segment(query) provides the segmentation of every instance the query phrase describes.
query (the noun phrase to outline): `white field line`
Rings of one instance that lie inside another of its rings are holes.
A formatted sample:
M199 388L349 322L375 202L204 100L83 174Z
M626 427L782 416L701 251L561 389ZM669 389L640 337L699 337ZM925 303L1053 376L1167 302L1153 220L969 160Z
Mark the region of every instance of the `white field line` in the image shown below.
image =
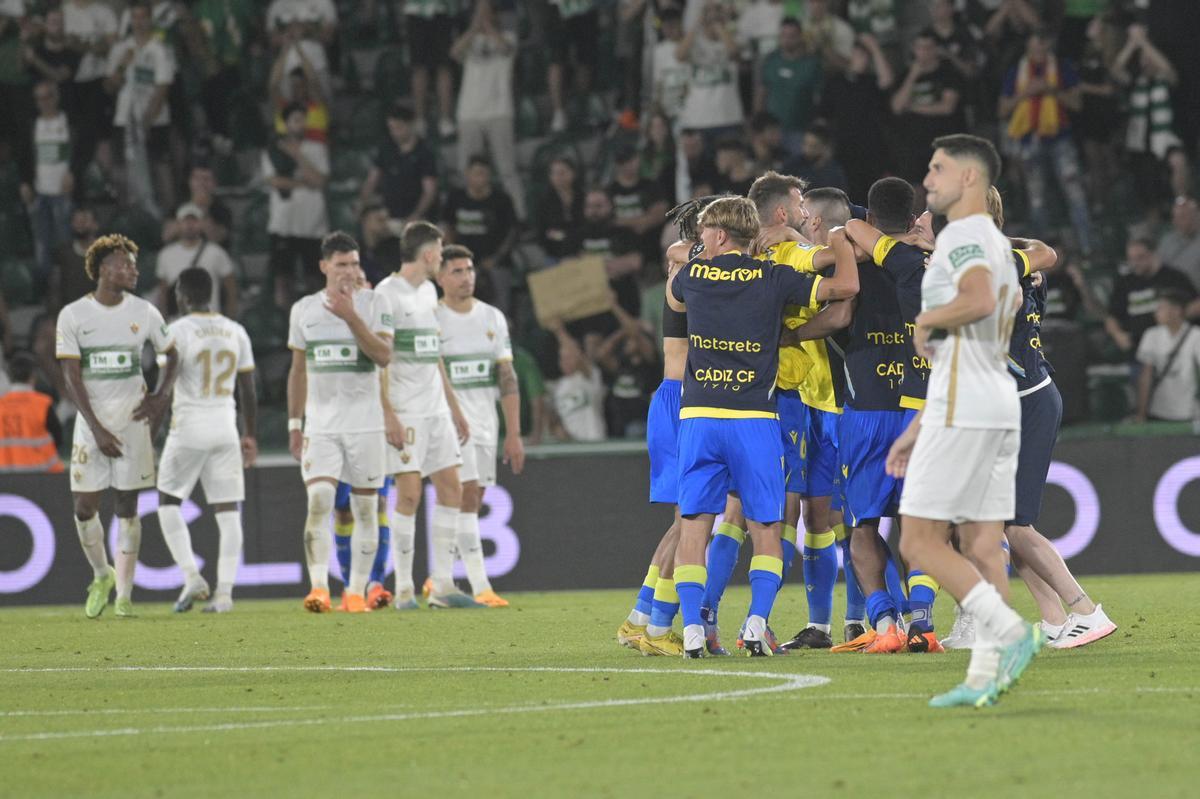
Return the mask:
M34 741L201 732L221 732L271 728L422 720L602 708L711 701L725 701L759 695L791 691L827 684L830 678L813 675L781 674L765 672L735 672L712 669L687 670L642 668L561 668L547 667L525 668L475 667L432 668L378 667L131 667L91 669L79 667L38 669L8 669L6 673L31 673L94 671L127 672L306 672L340 671L357 672L464 672L610 674L658 674L772 680L777 684L752 688L662 697L599 700L550 704L466 708L457 710L413 712L300 719L282 719L252 722L232 722L216 724L174 725L0 735L0 742Z

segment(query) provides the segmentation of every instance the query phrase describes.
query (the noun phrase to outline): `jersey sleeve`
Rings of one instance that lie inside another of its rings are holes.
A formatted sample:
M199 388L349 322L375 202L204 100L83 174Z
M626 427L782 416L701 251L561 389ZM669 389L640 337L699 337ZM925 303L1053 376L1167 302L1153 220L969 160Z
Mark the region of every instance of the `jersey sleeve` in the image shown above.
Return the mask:
M1014 261L1017 271L1018 279L1023 279L1032 275L1031 263L1027 253L1019 249L1013 249Z
M806 306L815 310L819 304L816 298L816 287L823 278L818 275L800 272L790 269L773 269L771 273L773 279L780 288L780 294L785 304Z
M237 325L238 350L237 371L240 373L246 373L254 371L255 367L254 355L249 336L244 327Z
M296 303L291 309L289 321L288 347L293 350L304 352L306 349L306 342L300 320L300 303Z
M165 353L175 347L175 341L173 333L166 324L159 310L151 304L147 304L147 321L150 329L149 338L154 348L157 353Z
M155 81L156 85L169 85L175 80L175 69L173 61L166 49L165 45L160 43L156 49L155 62Z
M55 353L57 359L79 359L81 355L78 343L73 314L70 308L64 308L59 314L56 327L56 349Z
M379 292L373 292L372 300L370 308L371 317L368 322L372 332L381 335L385 335L390 338L394 336L395 328L393 311L391 302L386 296Z
M226 250L218 245L213 245L216 247L212 263L215 276L221 278L225 278L233 275L235 270L233 262Z
M770 257L775 263L789 266L796 271L805 272L815 272L814 259L816 254L825 248L821 246L804 247L795 242L784 242L775 247Z
M513 361L513 351L507 321L503 314L499 310L494 311L496 328L495 345L495 361Z

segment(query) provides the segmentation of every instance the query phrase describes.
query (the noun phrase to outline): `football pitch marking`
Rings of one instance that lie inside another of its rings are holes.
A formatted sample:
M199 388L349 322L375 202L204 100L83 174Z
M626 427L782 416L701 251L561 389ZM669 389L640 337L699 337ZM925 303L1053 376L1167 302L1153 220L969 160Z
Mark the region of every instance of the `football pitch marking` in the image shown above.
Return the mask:
M708 669L525 667L471 667L291 666L232 667L210 666L126 666L106 668L69 667L53 668L4 669L1 673L134 672L229 672L248 673L271 672L339 672L402 673L409 672L607 674L629 675L646 674L761 680L772 680L774 684L758 687L661 697L646 697L492 707L479 707L440 711L426 711L302 719L278 719L261 721L83 730L6 735L0 734L0 743L15 742L201 732L218 732L321 725L423 720L617 707L733 700L759 695L787 692L828 684L831 678L817 675L758 672L742 672ZM210 708L200 712L251 712L240 708ZM149 708L143 711L128 709L129 713L156 713L170 710ZM17 711L2 715L33 714ZM316 708L287 708L302 711ZM80 716L97 711L81 711Z

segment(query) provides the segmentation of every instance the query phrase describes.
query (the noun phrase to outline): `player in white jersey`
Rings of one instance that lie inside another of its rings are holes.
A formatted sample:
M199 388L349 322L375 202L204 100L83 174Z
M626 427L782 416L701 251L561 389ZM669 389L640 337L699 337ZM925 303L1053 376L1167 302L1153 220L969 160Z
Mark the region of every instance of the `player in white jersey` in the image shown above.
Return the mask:
M937 138L925 183L930 210L947 215L949 222L939 235L922 283L922 311L917 317L912 341L918 354L932 361L925 406L889 451L887 472L905 479L901 500L903 556L910 566L932 576L976 619L978 630L966 679L961 685L930 700L933 707L990 705L1018 679L1042 644L1042 634L1007 605L1008 583L1002 556L1003 527L1015 510L1015 481L1020 431L1020 406L1015 382L1007 369L1008 346L1021 296L1010 244L987 214L987 192L1001 165L992 143L967 134ZM962 552L960 556L949 544L952 524L957 525ZM930 335L942 336L933 347Z
M83 550L95 574L84 610L89 619L101 615L115 584L117 595L114 613L119 616L133 616L131 594L141 537L141 526L137 511L138 490L154 486L155 470L151 436L165 412L178 366L178 354L159 310L133 293L137 283L137 244L117 234L97 238L85 254L85 271L97 284L96 291L64 307L57 318L56 356L60 361L67 392L79 411L74 430L70 475L76 523ZM111 487L116 491L115 507L118 529L115 573L108 563L98 511L103 492ZM156 391L147 393L141 367L142 352L147 341L166 358Z
M252 466L257 456L256 425L257 407L253 355L248 334L239 323L210 310L213 285L212 277L204 268L192 267L180 273L175 290L181 317L168 327L179 353L180 367L174 391L170 429L160 462L158 518L167 547L186 578L174 611L189 611L195 601L209 596L209 585L199 574L181 505L200 481L207 502L212 506L219 532L217 590L205 612L227 612L232 610L232 591L242 550L243 530L238 504L244 500L243 469ZM243 424L239 437L237 414L239 406ZM240 399L235 405L235 389Z
M328 520L333 509L337 482L343 480L352 486L351 507L354 518L350 578L339 609L349 612L367 612L365 590L378 544L377 491L383 483L386 466L380 370L390 362L393 334L390 303L375 291L355 286L360 263L358 243L350 236L337 230L323 238L320 267L326 278L326 289L296 301L291 310L288 346L294 351L287 385L289 450L301 463L308 499L304 539L311 588L303 607L317 613L331 610L328 581L331 540Z
M456 539L475 596L488 604L494 594L483 561L478 515L486 488L496 484L496 464L499 427L496 404L499 400L503 411L506 431L503 446L503 459L517 475L523 470L525 455L520 435L519 391L506 318L498 309L474 298L475 268L471 251L460 244L444 247L438 282L444 293L443 302L438 306L437 317L441 332L441 351L450 383L470 427L470 437L463 447L463 463L460 473L463 484L463 498Z
M384 414L390 432L401 435L404 447L388 446L388 472L394 474L397 488L392 527L395 537L396 596L394 606L402 610L417 607L412 576L416 510L420 502L423 478L430 477L437 499L431 515L431 573L430 607L449 608L477 607L481 604L455 587L452 572L462 493L459 471L462 461L460 442L468 439L470 429L448 384L440 356L440 331L436 311L439 300L432 281L442 264L442 232L429 222L419 221L408 224L401 235L401 269L378 284L377 291L391 302L396 333L387 384L390 407Z

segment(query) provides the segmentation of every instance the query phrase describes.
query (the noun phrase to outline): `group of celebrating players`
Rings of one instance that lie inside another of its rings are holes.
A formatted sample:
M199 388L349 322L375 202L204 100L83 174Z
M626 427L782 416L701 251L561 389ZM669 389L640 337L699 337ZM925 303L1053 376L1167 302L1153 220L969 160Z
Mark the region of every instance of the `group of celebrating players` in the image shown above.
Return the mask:
M1038 272L1054 265L1056 253L1042 242L1004 238L1001 197L993 185L1001 162L991 142L965 134L937 138L925 183L928 211L914 219L914 188L900 178L881 178L869 191L866 208L854 206L840 189L810 188L798 178L768 172L754 182L747 197L722 196L687 203L672 211L682 238L667 250L668 283L663 328L664 379L651 404L647 438L651 464L650 501L675 505L675 520L659 543L634 608L617 632L618 641L647 655L725 656L716 614L747 531L752 539L749 609L737 645L756 657L808 648L871 653L940 653L947 645L973 650L965 682L932 700L933 706L989 705L1014 684L1041 647L1076 648L1111 634L1117 627L1080 587L1051 543L1034 529L1061 416L1061 400L1039 342L1045 290ZM809 623L789 641L779 642L768 625L771 608L798 551L802 553ZM1041 624L1028 625L1008 605L1007 552L1040 606ZM844 641L835 647L830 632L838 546L844 555L847 592ZM940 587L960 605L953 632L939 641L930 611ZM882 518L899 523L899 547L889 548L879 531ZM671 629L675 613L682 615L683 636Z
M427 222L412 222L403 230L399 269L373 289L366 284L354 238L337 231L323 238L320 266L327 286L292 307L288 343L293 355L287 386L289 447L300 463L308 497L304 544L311 587L303 606L316 614L332 610L328 576L333 539L345 588L339 610L363 613L392 604L400 611L419 607L412 578L416 514L424 478L431 479L437 500L431 514L431 573L422 590L430 608L506 607L487 579L477 518L487 486L495 485L500 406L504 416L503 458L517 474L523 469L518 392L507 322L500 310L476 299L473 255L465 246L444 246L441 230ZM204 611L229 612L244 538L238 504L244 499L243 470L257 458L254 364L249 337L241 324L212 311L213 283L207 271L194 267L182 272L175 289L181 316L168 326L155 306L137 297L137 245L121 235L99 238L86 253L85 267L97 290L64 308L58 319L56 352L79 415L74 431L70 472L77 532L94 574L85 607L87 617L100 617L116 588L115 615L133 616L131 596L141 537L137 492L156 485L153 435L171 404L170 428L157 473L158 514L165 542L186 579L174 610L188 611L197 600L212 599ZM180 506L200 481L220 529L216 591L200 575ZM114 488L117 529L114 566L109 564L98 512L103 492ZM158 352L160 368L156 389L148 393L140 362L147 342ZM472 593L461 592L452 578L456 555L464 562ZM395 594L383 588L389 542L394 553ZM386 502L394 480L395 505L389 518ZM445 296L440 303L433 279Z

